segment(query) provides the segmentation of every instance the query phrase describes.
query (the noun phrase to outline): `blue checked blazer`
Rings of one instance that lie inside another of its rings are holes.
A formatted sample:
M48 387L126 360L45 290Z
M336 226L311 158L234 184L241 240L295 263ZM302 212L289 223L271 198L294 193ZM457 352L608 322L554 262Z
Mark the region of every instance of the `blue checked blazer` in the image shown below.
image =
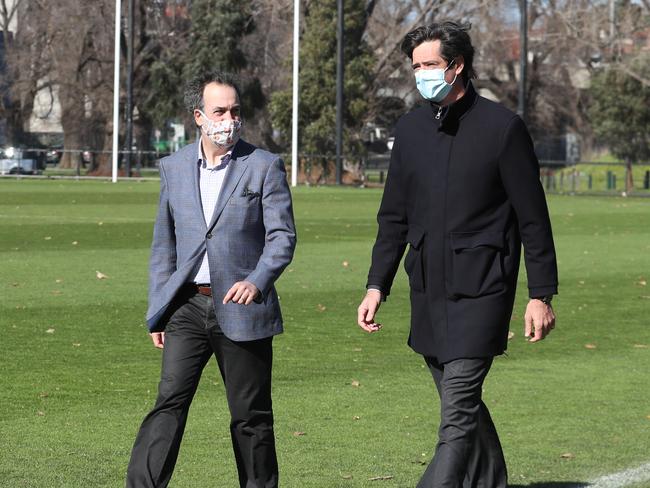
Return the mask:
M185 147L160 161L160 201L154 230L150 261L149 290L149 302L146 320L150 331L163 331L169 318L170 305L183 284L192 281L201 264L204 253L207 252L210 270L210 278L217 321L223 332L230 340L241 341L256 340L281 333L283 329L281 311L274 283L292 259L296 243L296 237L291 196L283 161L278 156L240 140L234 147L211 222L206 225L202 209L199 187L198 141ZM231 303L223 305L222 300L228 290L234 283L243 279L255 284L261 294L256 301L247 306Z

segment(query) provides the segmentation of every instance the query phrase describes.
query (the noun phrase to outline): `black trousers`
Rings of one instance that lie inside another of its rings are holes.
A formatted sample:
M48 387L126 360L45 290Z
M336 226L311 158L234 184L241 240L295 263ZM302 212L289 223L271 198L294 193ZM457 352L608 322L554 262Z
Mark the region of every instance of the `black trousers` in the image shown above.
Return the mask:
M441 403L441 418L436 449L433 459L416 487L424 488L507 488L507 472L502 450L496 430L486 406L481 399L483 382L492 364L492 358L460 359L441 364L433 358L424 358L431 372L439 394Z
M275 447L271 394L272 338L246 342L234 342L225 337L217 324L211 298L198 294L181 292L165 331L161 376L157 400L153 409L145 418L136 438L127 472L126 488L159 488L168 486L177 458L190 406L203 369L211 356L215 355L224 382L231 419L230 430L241 488L270 488L278 486L278 468ZM214 486L223 486L216 480Z

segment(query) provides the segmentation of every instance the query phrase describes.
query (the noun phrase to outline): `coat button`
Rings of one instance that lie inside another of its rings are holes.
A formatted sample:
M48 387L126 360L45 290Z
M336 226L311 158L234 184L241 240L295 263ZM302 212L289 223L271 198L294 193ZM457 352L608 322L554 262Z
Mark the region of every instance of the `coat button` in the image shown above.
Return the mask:
M209 240L210 239L212 238L212 233L210 232L208 232L206 236Z

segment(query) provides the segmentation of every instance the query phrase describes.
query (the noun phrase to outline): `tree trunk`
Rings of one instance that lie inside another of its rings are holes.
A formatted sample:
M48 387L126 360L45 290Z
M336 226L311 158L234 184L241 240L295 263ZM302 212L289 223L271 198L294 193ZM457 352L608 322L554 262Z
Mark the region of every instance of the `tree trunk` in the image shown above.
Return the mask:
M64 148L64 152L58 166L60 168L76 168L80 157L80 153L75 151L80 151L84 140L83 128L84 124L84 106L79 96L66 87L62 87L59 92L62 110L61 115L61 125L63 130Z

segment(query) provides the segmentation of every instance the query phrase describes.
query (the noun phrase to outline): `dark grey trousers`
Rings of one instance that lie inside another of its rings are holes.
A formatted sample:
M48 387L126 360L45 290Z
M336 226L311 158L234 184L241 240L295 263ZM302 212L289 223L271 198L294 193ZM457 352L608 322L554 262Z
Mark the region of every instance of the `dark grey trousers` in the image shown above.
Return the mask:
M441 400L441 417L438 442L434 456L416 488L507 488L507 472L502 450L497 433L487 408L481 399L483 382L492 364L492 358L460 359L441 364L432 358L425 358L436 385Z
M166 329L158 397L153 410L145 417L134 444L127 472L126 488L162 488L168 485L176 462L190 406L203 369L211 356L215 355L225 386L227 400L231 415L231 437L238 471L240 488L275 488L278 484L278 468L275 447L271 394L272 338L246 342L234 342L225 337L217 324L211 298L190 292L180 295ZM223 486L218 479L213 486Z

